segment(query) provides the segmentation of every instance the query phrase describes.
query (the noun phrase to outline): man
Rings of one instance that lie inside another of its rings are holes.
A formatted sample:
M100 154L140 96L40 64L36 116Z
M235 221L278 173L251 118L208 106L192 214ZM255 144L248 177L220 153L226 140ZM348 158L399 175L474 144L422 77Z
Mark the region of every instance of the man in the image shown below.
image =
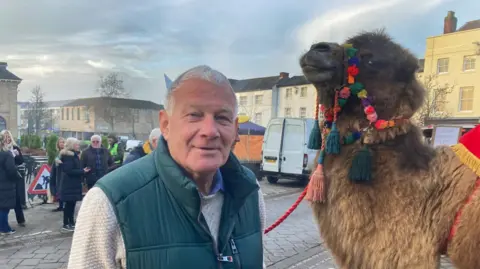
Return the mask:
M121 166L123 162L124 152L124 151L123 147L119 145L118 137L114 134L109 134L107 138L108 140L108 149L112 158L114 163L114 167L111 169L113 170Z
M263 268L263 246L262 239L265 216L263 196L253 173L242 166L230 151L237 134L238 123L236 117L238 105L231 85L224 75L206 66L198 66L187 71L178 77L172 85L166 99L165 109L159 113L160 128L162 132L156 151L105 176L85 197L77 220L68 269L105 268L151 269L156 268L183 269L188 268Z
M98 135L93 135L90 139L91 143L89 147L81 153L81 158L82 168L87 168L87 167L91 169L85 176L88 190L90 190L99 179L108 173L109 170L113 164L113 160L109 152L106 148L102 147L101 141L101 137Z
M161 133L160 128L156 128L151 131L151 132L149 136L149 140L145 142L142 146L138 146L133 149L132 150L128 155L124 162L123 163L124 165L132 162L151 153L151 152L157 148L158 140L161 135Z

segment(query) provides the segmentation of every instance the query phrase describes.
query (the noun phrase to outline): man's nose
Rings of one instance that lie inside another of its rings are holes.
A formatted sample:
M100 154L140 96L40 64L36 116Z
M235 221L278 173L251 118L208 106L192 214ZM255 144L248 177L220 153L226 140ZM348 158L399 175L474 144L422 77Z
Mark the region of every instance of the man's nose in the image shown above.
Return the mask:
M201 135L211 138L218 137L219 135L218 126L217 128L217 123L214 116L206 116L203 121L202 124L201 131Z

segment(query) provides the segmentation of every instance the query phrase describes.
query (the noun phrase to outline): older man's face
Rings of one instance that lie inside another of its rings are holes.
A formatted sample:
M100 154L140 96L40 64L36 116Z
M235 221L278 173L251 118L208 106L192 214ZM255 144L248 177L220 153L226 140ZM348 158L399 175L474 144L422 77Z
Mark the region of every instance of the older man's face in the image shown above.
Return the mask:
M168 144L169 150L174 160L191 173L210 173L215 171L227 161L231 147L235 139L237 131L237 126L236 115L234 115L235 97L229 89L198 79L189 79L181 84L174 92L174 103L173 110L169 116L166 111L160 111L160 127L163 135Z

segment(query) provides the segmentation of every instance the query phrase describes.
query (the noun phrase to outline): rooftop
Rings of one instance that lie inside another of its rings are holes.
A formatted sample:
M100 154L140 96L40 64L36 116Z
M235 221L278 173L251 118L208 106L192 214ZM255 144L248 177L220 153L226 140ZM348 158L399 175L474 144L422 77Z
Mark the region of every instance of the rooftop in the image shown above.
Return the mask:
M134 99L119 98L109 97L94 97L92 98L87 98L77 99L63 105L63 106L67 106L71 107L76 106L89 106L93 107L104 106L109 106L123 108L144 109L157 110L161 110L164 108L163 105L158 104L151 101Z
M7 69L8 64L5 62L0 62L0 80L8 80L17 81L21 81L22 79L18 77L9 71Z

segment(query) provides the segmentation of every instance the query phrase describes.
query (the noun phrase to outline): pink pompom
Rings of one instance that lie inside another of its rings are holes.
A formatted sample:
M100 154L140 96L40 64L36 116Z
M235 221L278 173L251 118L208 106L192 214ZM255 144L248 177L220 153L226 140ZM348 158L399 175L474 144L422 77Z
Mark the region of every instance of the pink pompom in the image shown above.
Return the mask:
M350 89L348 87L344 87L343 89L339 91L339 97L343 99L348 99L350 96Z
M373 114L368 114L367 117L368 120L372 123L377 121L378 117L377 113L371 113Z

